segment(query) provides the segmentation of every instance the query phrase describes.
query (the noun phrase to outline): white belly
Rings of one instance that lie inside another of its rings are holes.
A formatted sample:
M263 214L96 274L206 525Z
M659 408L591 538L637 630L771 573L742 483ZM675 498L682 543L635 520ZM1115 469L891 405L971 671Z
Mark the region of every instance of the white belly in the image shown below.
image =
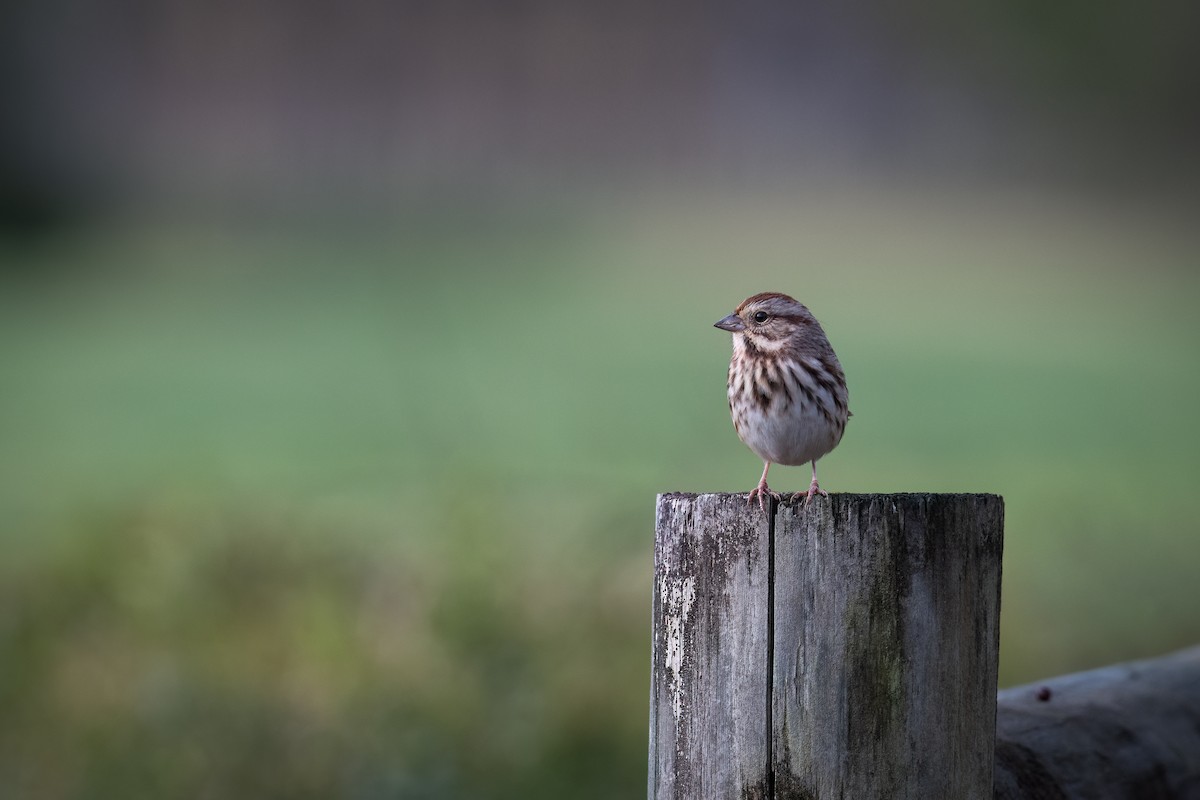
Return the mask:
M814 405L803 403L791 406L784 414L774 408L768 413L755 406L745 410L738 435L746 445L763 460L778 464L796 466L818 459L832 450L840 439L841 433Z

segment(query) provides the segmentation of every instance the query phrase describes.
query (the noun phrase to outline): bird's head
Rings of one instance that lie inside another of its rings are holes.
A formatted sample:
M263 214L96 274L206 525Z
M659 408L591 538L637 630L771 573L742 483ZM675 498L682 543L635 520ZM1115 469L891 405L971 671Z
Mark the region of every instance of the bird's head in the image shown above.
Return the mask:
M781 348L798 334L813 326L820 330L815 319L806 307L791 297L780 293L769 292L754 295L741 303L734 312L715 323L714 327L734 333L735 342L753 349L770 352Z

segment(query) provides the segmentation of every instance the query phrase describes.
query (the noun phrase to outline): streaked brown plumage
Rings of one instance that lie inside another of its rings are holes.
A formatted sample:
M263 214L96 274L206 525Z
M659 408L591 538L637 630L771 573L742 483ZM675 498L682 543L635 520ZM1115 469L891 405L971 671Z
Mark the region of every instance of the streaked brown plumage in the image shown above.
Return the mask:
M765 462L759 485L749 493L749 502L757 496L764 510L766 496L781 497L768 488L766 478L771 464L798 465L812 463L812 479L805 499L806 505L815 494L826 495L817 483L816 462L839 444L849 417L848 394L843 370L821 326L807 308L789 296L779 293L761 293L744 300L733 313L714 325L733 334L733 353L728 374L728 398L732 420L739 438Z

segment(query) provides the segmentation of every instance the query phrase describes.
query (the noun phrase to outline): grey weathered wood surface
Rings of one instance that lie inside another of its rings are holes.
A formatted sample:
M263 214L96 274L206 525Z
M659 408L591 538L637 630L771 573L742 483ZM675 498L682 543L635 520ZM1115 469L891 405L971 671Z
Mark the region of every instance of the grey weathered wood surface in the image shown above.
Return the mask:
M744 495L665 495L659 497L656 524L653 661L650 712L650 796L664 798L766 798L769 655L769 527L766 515L748 513Z
M1127 663L1060 677L1002 691L998 698L995 797L999 800L1187 800L1200 799L1200 646L1157 659Z
M802 508L785 505L769 514L746 504L745 495L660 495L657 516L651 700L649 797L661 800L719 798L855 798L991 798L994 758L995 702L1003 501L995 495L830 495Z
M839 495L805 509L781 508L775 524L774 780L779 797L848 798L983 798L991 796L1003 521L1003 502L994 495Z

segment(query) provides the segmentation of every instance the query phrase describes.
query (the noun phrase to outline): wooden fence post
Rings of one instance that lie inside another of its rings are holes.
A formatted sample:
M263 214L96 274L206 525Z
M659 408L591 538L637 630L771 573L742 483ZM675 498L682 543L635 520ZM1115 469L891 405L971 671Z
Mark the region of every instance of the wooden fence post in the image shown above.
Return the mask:
M657 509L648 796L653 800L889 798L977 800L992 797L1003 501L995 495L831 495L805 508L786 505L765 514L742 495L661 494Z

